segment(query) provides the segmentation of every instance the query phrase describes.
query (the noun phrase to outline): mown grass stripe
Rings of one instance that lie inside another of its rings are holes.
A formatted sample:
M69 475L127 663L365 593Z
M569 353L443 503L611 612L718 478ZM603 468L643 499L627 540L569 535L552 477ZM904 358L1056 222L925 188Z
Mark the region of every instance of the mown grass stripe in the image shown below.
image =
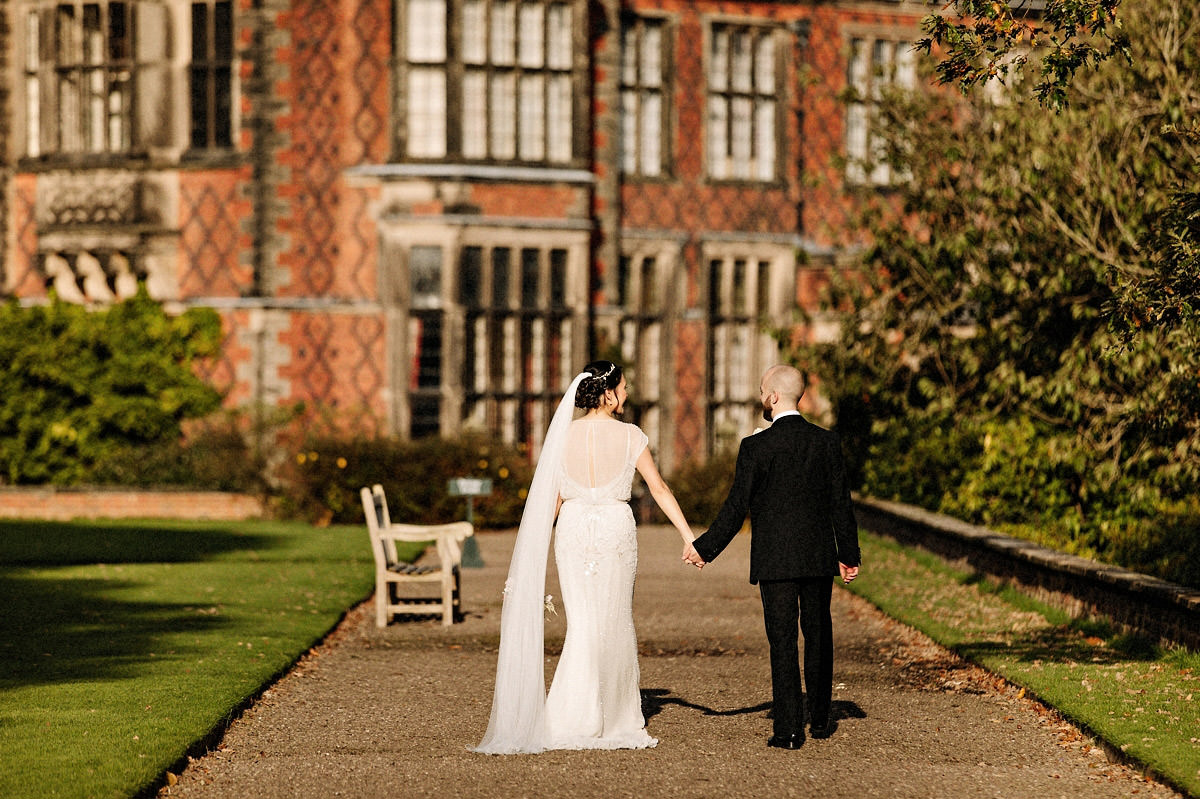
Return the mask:
M149 787L196 742L223 726L244 702L290 666L372 590L374 572L364 527L315 528L297 523L199 523L165 522L56 523L0 523L0 705L1 796L10 797L129 797Z
M1180 649L1164 650L1143 639L1118 633L1101 621L1077 621L1011 588L996 585L924 551L902 546L891 540L863 532L864 569L850 588L891 616L918 629L949 649L1022 687L1182 791L1200 797L1200 654Z

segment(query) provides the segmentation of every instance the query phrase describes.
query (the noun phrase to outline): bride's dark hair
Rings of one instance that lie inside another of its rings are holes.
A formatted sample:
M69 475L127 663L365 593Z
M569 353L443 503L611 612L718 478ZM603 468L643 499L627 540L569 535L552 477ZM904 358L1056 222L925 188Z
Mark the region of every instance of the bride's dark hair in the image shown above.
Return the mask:
M623 371L618 365L606 360L596 360L586 365L582 371L590 373L592 377L582 380L576 391L575 406L587 410L598 408L605 391L616 388L621 382Z

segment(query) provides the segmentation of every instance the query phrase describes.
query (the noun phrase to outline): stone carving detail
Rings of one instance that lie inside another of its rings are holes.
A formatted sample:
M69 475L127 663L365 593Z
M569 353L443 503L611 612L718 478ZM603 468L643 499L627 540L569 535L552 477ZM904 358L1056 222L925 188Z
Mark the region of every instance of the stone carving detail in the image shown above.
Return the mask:
M151 223L156 221L148 218L147 210L156 204L152 195L156 193L135 173L111 170L98 170L85 173L47 173L38 181L37 220L39 226L133 225Z
M38 174L34 212L36 224L37 269L47 289L53 289L60 298L72 302L98 304L117 302L134 295L142 282L152 298L163 301L178 300L178 232L169 221L178 219L178 191L171 175L122 169L100 169L84 171L52 171Z
M82 251L78 252L53 252L43 253L40 259L42 272L45 276L47 287L53 289L62 300L77 303L109 303L129 298L136 293L139 280L147 276L136 268L135 264L128 254L117 251Z

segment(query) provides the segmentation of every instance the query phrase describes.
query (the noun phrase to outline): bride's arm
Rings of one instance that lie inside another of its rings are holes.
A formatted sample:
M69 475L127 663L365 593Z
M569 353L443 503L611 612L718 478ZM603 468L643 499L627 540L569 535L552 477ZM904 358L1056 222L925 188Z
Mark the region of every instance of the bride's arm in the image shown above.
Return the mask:
M641 475L655 501L679 532L685 544L690 544L695 538L673 493L660 474L647 447L642 452L634 464Z

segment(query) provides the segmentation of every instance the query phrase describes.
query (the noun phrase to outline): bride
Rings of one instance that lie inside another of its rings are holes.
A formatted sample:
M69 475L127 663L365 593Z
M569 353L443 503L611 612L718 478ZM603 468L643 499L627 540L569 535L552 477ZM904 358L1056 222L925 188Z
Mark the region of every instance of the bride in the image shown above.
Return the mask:
M622 369L609 361L593 361L573 381L552 420L526 502L505 588L495 692L488 730L474 751L492 754L533 753L549 749L605 749L654 747L658 741L647 733L641 710L636 638L632 618L632 600L637 557L635 521L628 503L634 471L640 472L656 502L680 534L686 548L694 537L676 500L659 473L647 446L648 438L637 426L619 421L627 395ZM544 684L543 617L546 562L551 532L556 516L555 555L567 623L564 645L548 696ZM586 414L572 422L573 406L584 409Z

